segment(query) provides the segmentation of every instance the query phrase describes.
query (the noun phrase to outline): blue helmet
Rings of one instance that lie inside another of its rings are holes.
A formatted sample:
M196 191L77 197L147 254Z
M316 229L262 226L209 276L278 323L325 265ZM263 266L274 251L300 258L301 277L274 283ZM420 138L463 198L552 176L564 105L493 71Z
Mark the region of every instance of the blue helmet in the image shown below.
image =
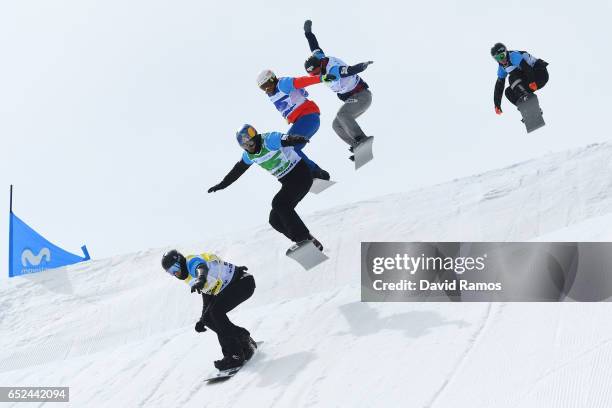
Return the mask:
M242 148L246 142L252 139L257 135L257 131L256 130L252 125L246 124L236 133L236 139L238 143Z

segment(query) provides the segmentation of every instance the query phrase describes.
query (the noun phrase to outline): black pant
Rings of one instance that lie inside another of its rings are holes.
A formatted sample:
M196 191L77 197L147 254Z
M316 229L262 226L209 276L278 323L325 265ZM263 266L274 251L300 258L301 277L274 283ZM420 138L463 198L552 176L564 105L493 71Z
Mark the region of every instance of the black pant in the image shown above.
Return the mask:
M251 297L255 289L255 282L252 275L248 274L243 277L231 283L216 296L212 297L207 295L203 295L205 312L202 317L204 324L216 333L224 356L228 356L242 353L242 344L240 338L246 336L250 336L249 331L242 327L233 324L228 318L227 313L246 300Z
M304 161L300 160L290 172L279 180L282 185L281 189L275 196L272 201L272 208L269 218L269 222L272 227L283 234L291 240L297 242L307 239L309 236L309 231L295 210L298 203L305 197L313 183L313 179L308 167Z
M525 91L530 93L534 92L528 87L529 81L525 74L517 68L510 75L509 81L511 85L505 89L505 95L510 102L515 105L520 97L524 93L518 88L521 87ZM545 64L538 61L534 66L535 80L538 90L545 86L549 79L549 75ZM516 82L520 80L520 84Z

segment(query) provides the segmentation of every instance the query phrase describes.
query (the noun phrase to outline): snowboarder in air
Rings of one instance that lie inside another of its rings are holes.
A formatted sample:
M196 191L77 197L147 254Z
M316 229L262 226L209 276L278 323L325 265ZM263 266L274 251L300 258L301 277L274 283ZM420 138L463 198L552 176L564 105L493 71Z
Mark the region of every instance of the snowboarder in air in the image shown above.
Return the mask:
M319 250L323 250L321 243L313 237L295 210L296 206L307 194L313 183L313 177L302 157L295 151L294 147L308 143L308 139L301 135L288 135L277 132L259 134L253 126L246 124L236 134L237 142L244 151L242 157L220 183L210 188L207 193L215 192L229 186L241 176L254 162L276 177L281 184L281 189L273 198L269 218L269 222L272 227L296 243L311 241Z
M174 248L163 255L161 264L165 271L178 279L186 282L191 288L191 293L196 292L202 294L203 304L203 311L200 319L195 325L195 331L199 333L205 332L207 327L216 333L223 353L223 359L214 362L216 369L223 370L238 367L251 358L257 346L251 337L249 331L232 323L226 314L253 295L255 287L255 282L253 276L245 271L249 269L244 266L236 266L228 262L224 262L214 254L207 253L184 256Z
M505 94L507 98L515 107L520 98L528 95L544 87L549 78L547 67L548 63L541 59L536 58L525 51L509 51L505 45L501 43L496 43L491 49L491 56L498 62L497 78L494 93L494 105L496 114L502 115L501 103L506 77L509 76L509 85L505 90Z
M372 100L372 95L367 84L358 74L365 70L373 61L363 62L350 66L338 58L325 55L312 31L312 20L306 20L304 24L304 32L312 54L305 62L305 69L310 75L318 77L333 91L337 94L338 98L344 102L332 124L334 130L340 138L350 146L349 149L352 153L354 148L368 138L355 120L370 107ZM353 161L353 155L349 158Z
M285 77L277 78L273 71L266 69L257 76L257 84L261 90L265 92L276 108L291 126L287 132L288 134L302 136L308 140L318 131L320 124L320 111L316 103L308 99L308 94L304 88L321 82L320 78L315 76L295 77ZM320 168L314 161L310 160L302 150L307 143L302 143L294 146L295 151L304 160L311 172L313 177L329 181L330 177L328 172Z

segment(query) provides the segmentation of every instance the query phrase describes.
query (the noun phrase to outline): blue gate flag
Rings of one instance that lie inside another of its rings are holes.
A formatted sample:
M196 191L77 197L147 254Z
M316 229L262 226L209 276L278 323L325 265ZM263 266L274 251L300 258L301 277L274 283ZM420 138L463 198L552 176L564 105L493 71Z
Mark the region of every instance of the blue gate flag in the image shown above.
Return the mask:
M48 269L64 266L88 260L91 259L85 245L81 247L85 257L78 256L68 252L51 243L35 231L12 212L10 214L9 239L9 277L11 277L38 272Z

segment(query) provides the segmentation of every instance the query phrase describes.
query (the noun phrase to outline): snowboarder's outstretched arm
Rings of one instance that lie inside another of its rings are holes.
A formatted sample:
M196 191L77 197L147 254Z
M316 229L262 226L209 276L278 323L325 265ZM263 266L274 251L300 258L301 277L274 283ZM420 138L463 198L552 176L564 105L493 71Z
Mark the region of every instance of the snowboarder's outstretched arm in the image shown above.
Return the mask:
M304 76L302 77L283 77L279 79L278 85L278 89L282 92L286 94L290 93L296 89L301 89L321 82L321 76Z
M369 65L373 63L373 61L368 61L349 66L333 66L327 73L324 79L330 79L334 80L340 78L351 76L363 72Z
M231 170L224 178L220 183L208 189L208 193L216 192L217 191L223 189L227 187L237 180L241 176L246 172L251 165L246 163L242 160L241 160L235 164L235 165Z
M502 97L504 89L505 83L505 78L500 78L498 77L496 81L494 93L494 102L495 110L498 115L502 113L501 106Z
M311 52L319 51L323 54L324 54L322 49L321 49L315 36L311 29L312 27L312 21L310 20L306 20L304 24L304 32L306 37L308 41Z
M360 63L347 67L346 72L346 73L341 70L340 75L341 77L354 75L364 71L371 63L372 65L374 61L368 61Z

